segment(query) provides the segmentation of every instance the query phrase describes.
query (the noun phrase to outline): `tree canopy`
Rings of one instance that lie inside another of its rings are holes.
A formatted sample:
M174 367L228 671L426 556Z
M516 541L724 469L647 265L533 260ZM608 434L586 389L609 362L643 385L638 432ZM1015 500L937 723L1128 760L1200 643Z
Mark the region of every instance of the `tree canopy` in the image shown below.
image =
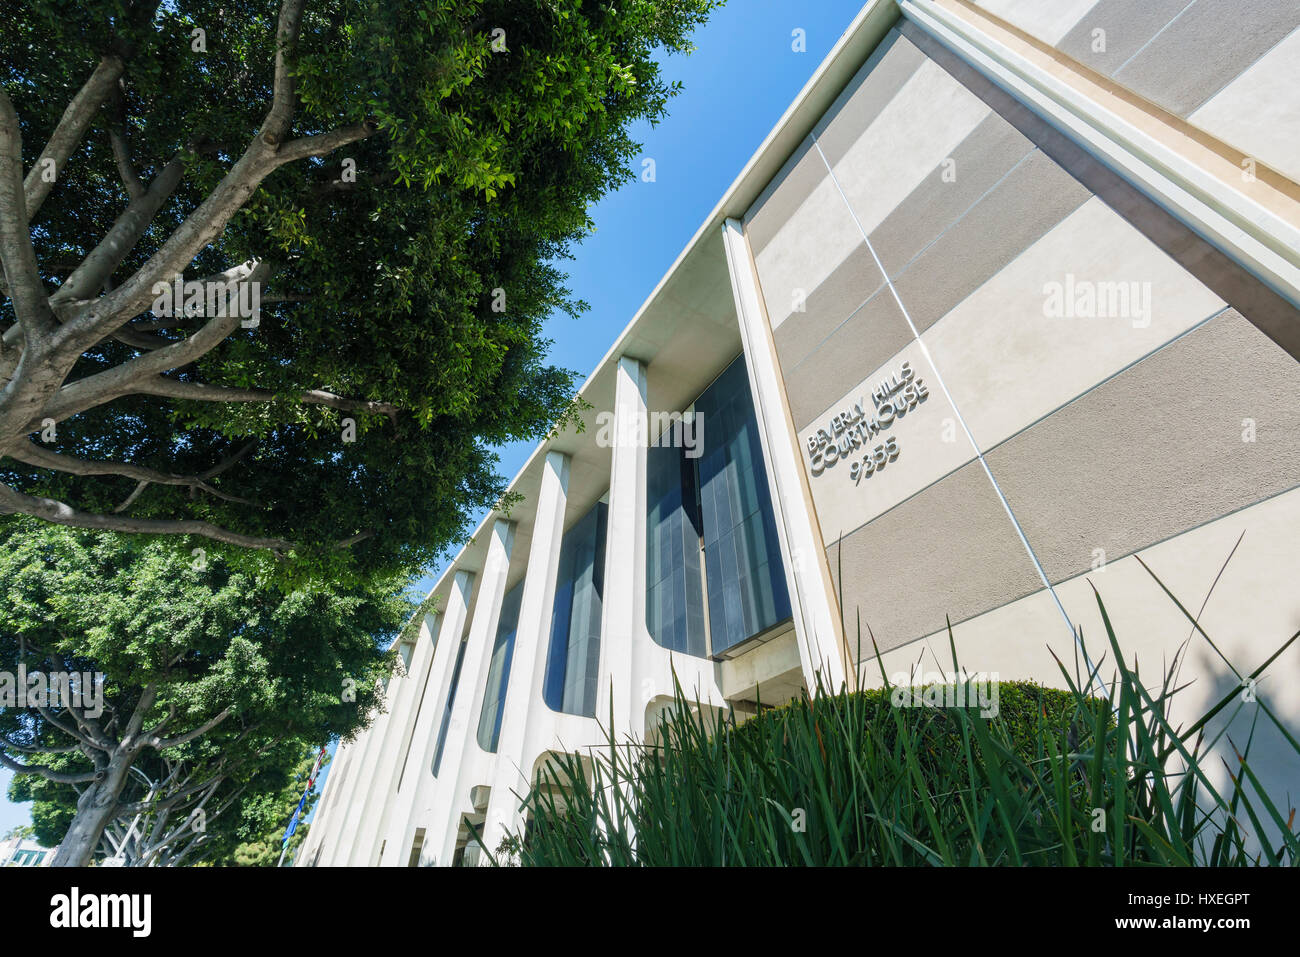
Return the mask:
M659 120L676 88L659 73L656 50L683 51L715 0L157 0L42 1L11 4L0 27L0 248L5 280L0 318L0 511L82 528L201 536L214 551L254 548L335 577L421 567L466 533L471 516L496 502L504 489L491 445L543 435L571 410L573 374L547 364L541 322L554 311L580 312L557 265L591 226L589 206L632 173L632 123ZM244 303L242 311L184 295L173 310L159 305L179 278Z
M164 809L183 820L214 780L208 815L221 803L285 786L275 775L297 764L305 748L360 729L378 704L381 684L394 667L396 650L387 650L412 609L400 582L349 590L315 587L286 591L215 558L201 566L163 540L63 529L28 518L0 529L0 675L26 675L27 695L0 706L0 764L58 787L14 781L15 794L48 801L34 818L43 837L66 828L58 863L84 863L97 851L106 829L120 818L145 811L156 821L159 809L130 806L171 801ZM55 675L72 675L72 693L53 694ZM51 693L37 698L34 674Z

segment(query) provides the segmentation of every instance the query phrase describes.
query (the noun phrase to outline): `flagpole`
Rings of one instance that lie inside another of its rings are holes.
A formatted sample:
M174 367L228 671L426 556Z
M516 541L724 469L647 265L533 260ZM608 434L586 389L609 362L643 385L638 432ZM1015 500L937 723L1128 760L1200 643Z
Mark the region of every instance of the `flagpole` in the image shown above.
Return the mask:
M309 775L306 787L294 812L282 839L282 851L276 865L277 869L282 866L287 853L291 838L296 831L301 812L313 788L317 774L323 764L327 751L327 745L322 745Z

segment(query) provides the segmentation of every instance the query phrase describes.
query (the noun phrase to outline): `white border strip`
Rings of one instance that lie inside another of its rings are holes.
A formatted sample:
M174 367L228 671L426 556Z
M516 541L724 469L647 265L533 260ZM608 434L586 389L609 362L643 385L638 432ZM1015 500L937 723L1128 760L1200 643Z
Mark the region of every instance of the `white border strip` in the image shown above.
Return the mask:
M899 0L899 9L911 21L1072 138L1084 144L1088 150L1202 238L1233 259L1285 299L1300 308L1300 232L1164 144L967 23L932 0Z

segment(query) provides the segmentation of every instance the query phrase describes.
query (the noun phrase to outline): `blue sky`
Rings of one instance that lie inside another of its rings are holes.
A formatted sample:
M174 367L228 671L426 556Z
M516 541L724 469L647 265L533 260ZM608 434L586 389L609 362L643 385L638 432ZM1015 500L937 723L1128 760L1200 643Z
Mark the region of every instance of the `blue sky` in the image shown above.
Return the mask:
M685 89L669 104L669 116L653 129L647 124L634 128L635 138L643 144L642 154L631 164L638 175L644 158L654 158L656 181L648 183L638 178L607 197L592 211L597 230L576 249L574 260L565 263L573 293L592 307L577 320L561 315L549 320L544 334L552 341L550 360L578 373L579 382L591 372L666 272L863 5L864 0L731 0L695 35L696 51L689 56L668 58L663 64L666 79L681 81ZM535 444L522 441L499 449L501 474L511 478L524 465ZM420 585L422 598L454 556L455 552ZM792 33L802 28L807 52L794 52Z
M663 66L667 79L682 81L685 90L670 103L669 116L653 129L646 126L634 131L644 150L632 165L639 173L643 157L655 159L656 181L648 183L637 178L603 200L592 212L598 230L575 250L575 259L565 263L573 293L592 307L578 320L558 315L547 324L551 361L585 377L604 355L862 6L863 0L729 0L695 36L696 51L688 57L669 57ZM29 819L27 805L11 805L4 797L12 774L0 769L0 833ZM517 443L499 449L501 474L511 478L522 466L533 448L532 443ZM806 52L792 50L792 32L804 30ZM436 568L421 587L427 591L443 568Z

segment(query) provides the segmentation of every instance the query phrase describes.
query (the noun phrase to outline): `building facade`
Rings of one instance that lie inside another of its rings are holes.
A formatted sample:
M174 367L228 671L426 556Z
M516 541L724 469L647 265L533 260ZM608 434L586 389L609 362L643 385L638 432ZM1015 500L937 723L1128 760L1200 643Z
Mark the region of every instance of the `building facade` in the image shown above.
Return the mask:
M697 701L748 713L811 689L817 672L832 685L951 670L948 625L964 670L1064 686L1057 660L1112 669L1094 589L1102 596L1127 658L1155 675L1181 652L1187 713L1229 691L1300 629L1300 5L1284 0L870 0L584 386L586 430L562 432L539 447L512 484L522 504L488 517L435 587L436 613L427 617L368 732L340 747L300 865L401 865L473 863L472 829L490 847L523 825L518 798L550 755L598 746L611 715L618 734L647 735L678 681ZM1258 691L1293 728L1300 725L1300 645L1274 662ZM1267 786L1294 793L1300 769L1279 742L1256 741L1253 754ZM1195 611L1213 645L1196 632L1153 576ZM1252 715L1241 712L1230 729L1248 733Z
M44 847L35 841L26 838L14 837L0 842L0 867L37 867L48 866L53 859L54 851Z

